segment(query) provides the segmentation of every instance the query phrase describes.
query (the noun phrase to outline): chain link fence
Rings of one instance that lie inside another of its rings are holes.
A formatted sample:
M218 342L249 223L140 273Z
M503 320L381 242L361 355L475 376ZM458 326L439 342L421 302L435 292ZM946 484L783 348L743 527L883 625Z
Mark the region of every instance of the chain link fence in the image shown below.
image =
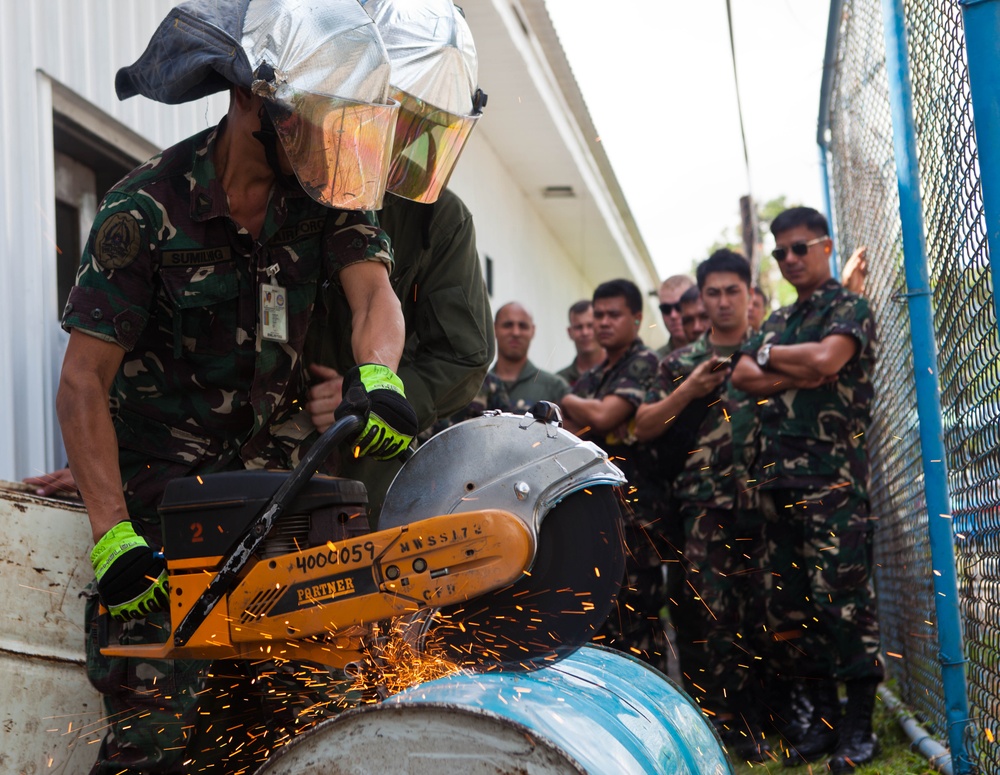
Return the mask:
M993 739L1000 738L1000 487L1000 362L965 51L961 11L957 0L906 0L905 9L928 257L932 291L953 518L972 717L966 741L970 758L986 773L1000 773L1000 751ZM876 375L877 405L871 435L873 509L880 519L877 541L877 581L887 665L899 696L940 739L948 734L938 654L933 574L929 544L902 252L902 242L881 1L847 0L839 23L837 56L828 97L830 169L835 231L842 257L863 245L868 247L869 276L867 290L879 323L880 359Z

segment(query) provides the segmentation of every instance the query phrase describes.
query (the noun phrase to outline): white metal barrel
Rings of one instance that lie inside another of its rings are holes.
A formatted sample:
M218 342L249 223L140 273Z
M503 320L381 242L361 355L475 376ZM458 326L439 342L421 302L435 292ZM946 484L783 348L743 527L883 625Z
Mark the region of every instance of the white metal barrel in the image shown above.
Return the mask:
M51 499L37 497L18 491L19 485L0 481L0 590L0 676L0 726L3 730L0 769L5 773L87 773L96 758L96 745L103 735L100 697L87 680L85 667L84 606L80 593L93 576L88 557L92 542L88 518L82 507Z

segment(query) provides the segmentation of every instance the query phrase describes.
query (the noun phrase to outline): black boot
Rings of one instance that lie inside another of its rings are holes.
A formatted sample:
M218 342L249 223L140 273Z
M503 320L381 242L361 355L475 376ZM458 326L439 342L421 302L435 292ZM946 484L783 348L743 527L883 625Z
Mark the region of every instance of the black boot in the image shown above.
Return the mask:
M878 684L877 680L847 681L847 705L839 742L829 761L830 773L847 773L862 765L871 761L878 755L880 748L877 737L872 730L872 717Z
M837 684L831 679L818 680L805 683L806 691L812 701L813 709L808 729L802 735L799 741L791 741L784 762L785 766L790 767L798 766L803 763L812 761L834 751L837 745L840 725L840 705L837 693Z
M813 717L814 705L812 697L805 684L801 680L792 682L783 682L780 688L781 695L774 698L770 715L773 727L794 747L805 740Z

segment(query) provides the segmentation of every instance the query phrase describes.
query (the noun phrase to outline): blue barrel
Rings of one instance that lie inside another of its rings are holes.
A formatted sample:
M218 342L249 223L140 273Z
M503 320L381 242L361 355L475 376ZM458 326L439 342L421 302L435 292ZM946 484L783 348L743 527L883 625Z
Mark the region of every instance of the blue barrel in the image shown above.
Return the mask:
M282 750L260 770L260 775L387 775L506 775L732 775L733 771L719 741L693 701L662 674L626 654L590 645L552 666L528 673L457 674L416 686L374 706L350 712L316 727Z

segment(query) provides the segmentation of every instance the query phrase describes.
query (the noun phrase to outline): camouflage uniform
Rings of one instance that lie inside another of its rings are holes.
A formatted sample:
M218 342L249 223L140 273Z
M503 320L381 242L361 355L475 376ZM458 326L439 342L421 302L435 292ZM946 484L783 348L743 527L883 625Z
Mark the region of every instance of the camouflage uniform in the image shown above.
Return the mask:
M417 416L419 429L426 430L464 408L479 389L496 351L492 315L478 255L472 215L459 197L446 188L434 204L424 204L388 194L379 216L380 225L392 240L394 264L390 280L402 307L407 341L397 372ZM355 365L351 342L351 311L338 287L331 285L322 293L329 315L314 318L307 338L305 360L331 366L343 374ZM363 481L368 489L370 518L375 522L389 485L403 463L349 457L338 462L338 475Z
M866 300L851 293L831 278L806 300L774 312L744 351L754 353L763 343L786 344L817 342L830 335L843 334L857 340L858 353L840 372L836 383L810 390L787 390L773 395L759 405L760 433L759 452L751 473L759 486L774 587L768 598L768 623L777 644L774 669L784 677L848 680L880 680L884 674L879 657L879 632L872 575L872 544L876 518L871 517L868 496L868 453L865 439L874 393L871 377L875 359L876 328Z
M680 348L671 337L668 342L656 350L657 355L661 361L667 357L676 350Z
M741 713L756 655L763 650L758 640L764 620L763 603L763 528L746 486L747 472L742 448L751 441L755 403L727 381L709 398L707 411L689 442L689 451L684 467L674 480L673 498L682 527L683 583L673 594L683 596L674 607L682 670L689 693L711 711ZM668 397L696 367L713 356L730 357L738 348L714 348L707 333L691 344L674 352L661 363L656 389L646 396L649 403Z
M638 460L648 452L634 437L634 418L607 434L585 433L582 437L600 446L626 475L628 482L625 498L624 540L627 551L626 578L618 598L617 610L612 612L595 640L639 657L663 672L667 672L668 644L660 616L665 600L664 564L669 557L669 548L664 538L657 507L661 495L660 482L648 477ZM612 365L607 360L583 374L572 390L572 394L589 399L601 399L611 394L622 398L638 408L654 383L658 361L655 353L636 338L622 357Z
M370 213L334 211L316 203L301 191L276 191L269 202L261 234L256 240L228 217L228 201L213 164L215 140L224 123L173 146L126 176L102 200L63 318L64 329L78 329L121 346L126 354L111 389L110 401L126 503L136 525L156 546L161 540L156 506L169 479L241 468L289 468L313 428L302 411L305 385L301 354L319 286L338 282L339 269L354 262L373 260L392 266L388 240ZM113 659L100 658L96 639L105 623L89 617L89 677L105 697L109 729L95 773L184 772L191 733L199 721L199 697L208 663ZM264 282L284 288L288 342L263 340L258 318ZM133 644L163 639L168 630L166 613L120 627L110 635Z
M576 364L576 358L572 363L566 367L556 372L556 376L561 377L571 389L582 375Z

